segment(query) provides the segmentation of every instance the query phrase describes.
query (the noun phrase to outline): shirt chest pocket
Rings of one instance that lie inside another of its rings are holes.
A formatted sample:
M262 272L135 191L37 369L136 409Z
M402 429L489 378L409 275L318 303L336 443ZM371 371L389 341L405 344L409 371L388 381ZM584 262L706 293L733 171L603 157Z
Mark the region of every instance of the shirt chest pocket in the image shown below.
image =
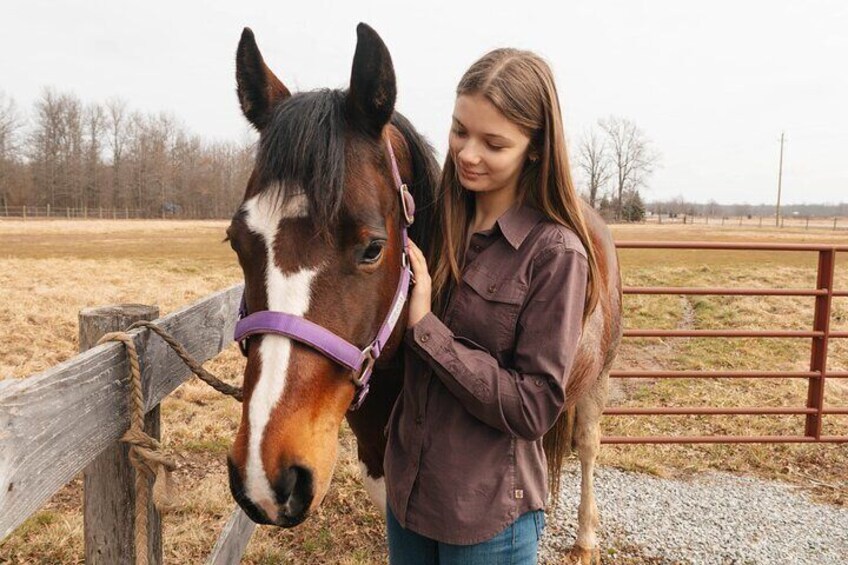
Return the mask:
M463 316L462 331L458 332L480 343L492 352L510 349L514 346L516 324L518 315L527 294L527 286L514 278L515 274L497 274L485 269L478 268L467 270L463 275L463 298L465 302L462 309Z

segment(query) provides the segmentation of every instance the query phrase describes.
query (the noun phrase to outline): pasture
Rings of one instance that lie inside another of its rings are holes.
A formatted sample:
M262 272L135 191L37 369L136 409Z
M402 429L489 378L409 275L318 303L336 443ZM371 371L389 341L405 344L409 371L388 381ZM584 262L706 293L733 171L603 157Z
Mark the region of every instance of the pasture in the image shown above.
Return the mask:
M242 279L234 254L223 240L226 221L0 221L0 340L0 378L24 378L77 354L77 312L84 307L131 302L159 305L163 315ZM182 505L164 519L165 561L186 564L204 559L233 505L228 489L224 456L238 428L239 404L192 380L162 404L163 439L168 449L181 455L176 479ZM665 476L686 476L709 468L792 482L826 503L846 505L848 487L843 470L848 466L848 445L643 445L602 447L600 464ZM357 563L385 562L383 524L360 485L352 436L345 426L333 485L319 513L296 530L258 528L245 555L244 563L308 562ZM622 250L620 255L625 286L693 286L811 288L815 285L816 253L745 251ZM812 322L812 297L625 296L625 328L810 329ZM623 343L615 369L676 369L807 370L809 364L810 340L768 339L627 339ZM807 381L786 379L684 380L614 380L610 406L761 406L805 405ZM81 481L77 478L0 545L0 563L70 563L82 561ZM614 416L603 421L605 435L655 435L801 433L802 416ZM696 240L848 243L848 234L841 232L695 224L612 226L617 240ZM244 363L234 344L206 367L231 383L239 381ZM848 370L848 340L833 340L827 365L833 370ZM829 381L825 397L830 405L848 406L848 380ZM848 298L834 298L831 329L848 330ZM848 416L828 416L824 434L848 434ZM848 288L848 260L843 253L836 265L836 289Z

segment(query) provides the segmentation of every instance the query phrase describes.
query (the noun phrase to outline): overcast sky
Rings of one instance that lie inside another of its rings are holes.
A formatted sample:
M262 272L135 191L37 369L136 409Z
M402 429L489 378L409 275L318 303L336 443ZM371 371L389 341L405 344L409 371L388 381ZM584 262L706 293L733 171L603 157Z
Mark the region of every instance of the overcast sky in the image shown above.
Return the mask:
M376 29L391 51L398 79L398 108L444 153L456 85L463 71L484 52L500 45L536 50L551 63L558 82L568 138L574 144L598 119L614 114L638 123L662 155L662 165L649 180L648 200L678 196L697 201L768 203L775 202L780 132L786 131L783 203L848 202L848 4L844 0L822 1L567 1L546 3L527 1L327 2L316 0L262 2L108 1L3 1L0 5L0 88L28 112L45 85L72 92L87 102L121 96L136 110L173 113L191 130L208 139L244 140L247 130L234 93L234 54L243 26L251 26L268 65L293 90L347 86L356 37L355 25L362 20Z

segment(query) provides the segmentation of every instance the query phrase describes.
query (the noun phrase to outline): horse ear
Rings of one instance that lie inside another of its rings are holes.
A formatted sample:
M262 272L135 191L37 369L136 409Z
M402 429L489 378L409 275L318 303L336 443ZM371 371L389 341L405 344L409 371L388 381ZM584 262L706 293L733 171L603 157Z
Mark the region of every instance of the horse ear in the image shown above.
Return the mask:
M277 103L289 97L290 93L283 83L273 74L264 61L255 40L252 30L246 27L243 31L238 47L236 57L236 69L237 91L241 107L245 116L258 130L262 130L267 123L274 107Z
M396 99L396 79L389 51L377 33L368 25L361 23L357 27L357 44L352 67L350 87L347 97L347 112L349 120L371 135L379 137L383 128L389 121L393 113Z

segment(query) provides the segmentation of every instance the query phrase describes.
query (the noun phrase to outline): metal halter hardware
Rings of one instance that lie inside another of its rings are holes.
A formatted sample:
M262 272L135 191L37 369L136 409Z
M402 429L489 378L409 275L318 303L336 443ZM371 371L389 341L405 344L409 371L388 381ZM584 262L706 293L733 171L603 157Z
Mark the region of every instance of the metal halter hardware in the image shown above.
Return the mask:
M408 295L412 272L406 249L408 241L407 227L414 222L415 202L400 176L396 158L390 141L386 139L393 177L398 193L401 207L402 263L400 278L390 309L374 340L362 350L330 331L302 317L277 311L263 310L248 314L245 298L243 293L234 335L243 355L247 356L247 340L251 335L272 334L285 336L310 346L344 367L351 370L351 381L357 389L350 410L356 410L361 406L370 389L370 379L374 366L396 325Z

